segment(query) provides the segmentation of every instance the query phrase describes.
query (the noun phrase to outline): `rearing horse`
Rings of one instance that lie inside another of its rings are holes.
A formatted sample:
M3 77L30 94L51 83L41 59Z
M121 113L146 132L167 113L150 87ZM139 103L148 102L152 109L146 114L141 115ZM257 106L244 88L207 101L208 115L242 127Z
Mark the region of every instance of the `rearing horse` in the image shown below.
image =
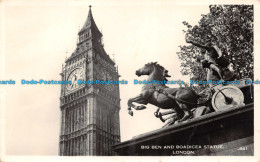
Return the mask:
M145 109L147 104L149 103L163 109L175 109L176 114L173 118L173 123L178 120L178 121L182 121L186 120L191 117L192 117L193 113L191 111L200 96L195 93L192 89L188 88L170 88L161 82L167 81L166 77L170 77L166 69L155 62L146 64L143 68L136 71L136 76L148 75L148 78L146 80L148 84L143 85L141 93L135 97L128 99L128 112L132 117L134 112L130 109L133 108L136 110L141 110ZM163 89L164 93L170 94L176 98L176 99L169 98L164 94L158 92L158 89ZM138 106L134 105L133 102L140 104L144 104ZM193 104L188 104L192 102Z

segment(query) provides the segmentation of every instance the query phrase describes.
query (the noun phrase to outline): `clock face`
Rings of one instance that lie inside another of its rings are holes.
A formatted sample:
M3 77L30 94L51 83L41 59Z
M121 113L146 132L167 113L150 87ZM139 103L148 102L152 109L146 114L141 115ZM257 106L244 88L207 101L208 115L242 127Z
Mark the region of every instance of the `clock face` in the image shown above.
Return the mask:
M67 85L67 90L70 91L78 88L82 85L78 84L78 80L82 80L84 79L83 76L83 69L81 68L79 68L77 69L72 72L71 73L68 78L67 80L71 82L72 83Z
M99 80L103 81L107 81L114 82L115 81L110 73L104 69L102 69L100 74L101 76L100 75L101 79ZM115 85L110 83L111 84L105 84L101 85L104 86L107 90L112 91L116 90L115 89Z

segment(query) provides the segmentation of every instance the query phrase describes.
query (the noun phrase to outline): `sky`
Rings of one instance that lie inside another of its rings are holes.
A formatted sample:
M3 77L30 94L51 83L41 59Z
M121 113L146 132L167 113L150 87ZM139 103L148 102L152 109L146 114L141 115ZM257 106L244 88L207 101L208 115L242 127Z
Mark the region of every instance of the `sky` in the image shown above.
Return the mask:
M59 105L60 85L21 85L21 79L30 80L61 80L60 74L62 65L75 49L77 41L77 33L87 19L89 5L92 5L92 12L95 22L103 34L104 47L109 56L114 57L122 79L130 82L126 85L120 85L121 108L120 114L121 141L129 140L134 136L163 127L163 123L152 115L157 108L148 104L147 109L140 111L134 111L134 117L128 116L126 103L129 98L137 95L141 90L141 86L132 84L134 79L144 80L145 76L138 79L134 72L148 62L155 61L166 68L171 76L170 80L186 80L190 78L181 75L180 62L176 53L180 50L179 45L185 45L185 34L181 31L186 29L182 22L186 21L195 26L200 19L202 14L207 14L209 10L207 3L189 3L173 1L114 1L18 1L5 2L1 9L1 39L3 48L1 52L5 54L1 56L1 80L7 80L11 79L16 81L16 85L5 86L1 91L1 97L5 110L5 151L7 155L58 155L58 145L60 126L60 110Z

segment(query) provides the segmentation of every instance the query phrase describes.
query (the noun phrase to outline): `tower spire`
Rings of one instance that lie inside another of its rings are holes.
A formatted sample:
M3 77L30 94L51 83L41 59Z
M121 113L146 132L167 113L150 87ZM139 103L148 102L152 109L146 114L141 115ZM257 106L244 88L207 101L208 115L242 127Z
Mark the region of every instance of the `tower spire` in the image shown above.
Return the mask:
M92 6L90 4L89 6L89 10L87 19L84 24L82 28L79 32L79 34L83 32L88 29L91 29L91 32L96 34L98 37L102 37L102 34L99 30L96 24L92 15L92 9L91 11Z

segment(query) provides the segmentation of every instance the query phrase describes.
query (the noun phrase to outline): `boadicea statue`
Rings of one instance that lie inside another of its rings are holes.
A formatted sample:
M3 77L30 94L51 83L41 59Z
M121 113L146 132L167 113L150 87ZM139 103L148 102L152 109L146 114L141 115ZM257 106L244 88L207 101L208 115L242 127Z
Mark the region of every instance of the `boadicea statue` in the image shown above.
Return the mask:
M160 83L167 80L166 77L170 77L167 70L156 62L150 62L152 63L145 64L145 66L135 72L137 76L148 75L147 81L152 83L143 85L141 93L136 96L128 100L128 112L132 117L134 112L130 109L133 108L136 110L141 110L145 109L148 103L156 106L162 109L172 109L168 114L173 113L168 121L167 125L173 124L177 121L179 122L184 121L192 117L194 115L191 111L192 108L197 107L197 102L200 97L197 93L190 88L186 87L174 88L170 88L165 85ZM155 116L161 115L159 109L155 112ZM138 106L133 104L133 102L140 104L142 104ZM160 82L152 82L155 80Z
M204 60L197 60L202 62L202 67L206 69L207 73L207 81L211 80L214 81L224 80L227 81L227 80L231 81L236 79L235 70L234 71L234 66L227 58L222 55L222 51L215 45L214 46L211 42L206 45L203 45L195 42L190 39L186 39L186 42L191 44L202 49L204 49L207 51L205 55L204 53ZM213 85L211 82L209 86L212 87Z
M148 75L146 82L150 84L143 84L141 93L135 97L128 99L128 113L133 117L133 112L131 108L133 108L136 110L141 110L145 109L148 103L157 106L158 108L154 114L158 118L164 123L167 119L167 123L163 127L168 126L176 123L185 121L189 119L198 117L205 114L212 112L212 110L209 106L213 107L214 111L221 111L224 109L232 108L244 105L244 97L243 92L239 89L242 87L246 87L242 84L226 85L216 85L209 88L213 94L207 101L198 104L198 99L202 96L195 93L195 91L188 87L172 88L167 87L164 83L164 81L167 81L167 77L170 77L167 70L163 67L155 62L150 62L152 63L145 64L145 66L135 72L137 76ZM169 111L164 112L160 112L160 109L169 109ZM163 116L171 114L168 118L164 119ZM252 93L250 86L248 84L248 90ZM249 78L240 80L241 83ZM134 105L133 102L137 103L142 105Z

